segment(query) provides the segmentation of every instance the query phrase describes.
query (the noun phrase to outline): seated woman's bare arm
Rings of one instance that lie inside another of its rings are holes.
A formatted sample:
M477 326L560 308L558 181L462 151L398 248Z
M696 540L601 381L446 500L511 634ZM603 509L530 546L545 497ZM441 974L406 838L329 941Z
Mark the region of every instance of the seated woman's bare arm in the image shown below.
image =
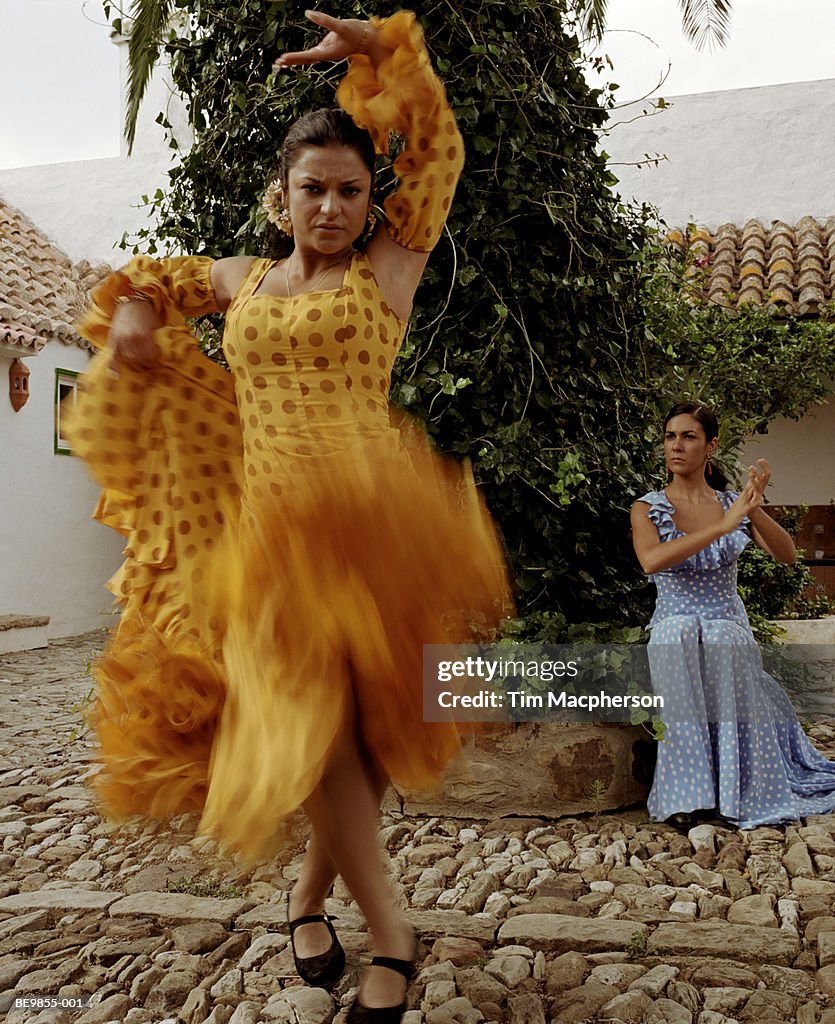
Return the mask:
M674 567L705 548L714 541L738 528L745 517L749 517L762 504L762 495L749 479L738 497L719 521L711 525L691 532L674 539L662 542L654 524L648 515L649 504L638 500L632 506L631 517L633 548L644 572L650 574Z
M649 504L637 500L632 506L631 517L633 548L642 568L646 574L653 574L677 565L706 547L713 541L729 532L728 525L724 519L710 526L669 541L662 542L654 524L648 515Z

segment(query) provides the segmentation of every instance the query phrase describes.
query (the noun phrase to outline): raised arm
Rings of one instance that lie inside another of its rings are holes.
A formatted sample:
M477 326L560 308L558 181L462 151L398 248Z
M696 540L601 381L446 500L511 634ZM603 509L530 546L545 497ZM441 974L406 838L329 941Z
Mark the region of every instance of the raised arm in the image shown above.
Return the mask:
M283 55L276 63L280 66L349 57L350 67L337 92L337 100L358 125L368 130L379 153L388 154L390 134L404 137L404 149L392 164L399 184L397 190L384 201L388 230L377 230L366 249L386 301L401 319L406 320L429 254L441 236L463 164L463 144L441 82L433 72L419 25L411 12L402 11L389 18L366 21L336 19L314 11L307 16L329 32L317 46L307 51Z
M751 512L750 518L753 540L765 551L778 561L792 565L796 559L796 546L791 536L760 507ZM752 467L749 473L755 473L759 490L763 495L771 475L770 466L766 460L758 459L756 468Z
M649 575L674 567L705 548L714 541L732 531L736 526L729 526L727 515L717 523L711 526L665 542L661 541L656 527L648 515L649 505L642 501L636 501L633 505L631 511L632 541L634 550L644 572Z
M757 460L757 465L750 468L745 485L736 499L717 523L664 542L660 539L657 528L648 515L649 506L644 501L637 501L632 505L631 516L633 547L644 572L650 574L674 567L705 548L714 541L738 529L745 519L749 520L753 538L760 547L779 561L792 563L796 556L794 543L788 533L762 510L764 491L770 477L770 469L766 460Z

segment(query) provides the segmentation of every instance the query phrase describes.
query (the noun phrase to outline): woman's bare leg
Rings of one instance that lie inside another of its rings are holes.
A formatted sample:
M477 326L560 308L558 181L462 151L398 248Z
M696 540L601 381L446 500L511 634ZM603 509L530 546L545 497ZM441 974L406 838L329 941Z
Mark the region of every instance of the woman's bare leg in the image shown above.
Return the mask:
M323 912L325 900L338 874L337 870L314 826L298 880L292 890L288 915L291 921L304 916ZM294 943L297 955L302 958L320 955L328 950L332 941L330 934L324 924L310 924L299 927L294 934ZM378 810L388 783L388 778L369 762L367 767L375 797L376 807Z
M336 877L337 871L314 829L303 863L301 873L292 891L288 908L288 919L292 921L311 914L323 913L325 900ZM313 923L300 926L295 932L292 940L297 954L301 959L319 955L328 950L332 940L328 930L323 923Z
M333 744L327 770L319 785L304 806L314 828L316 861L311 864L309 877L313 880L315 871L319 887L328 876L325 870L325 857L341 876L362 910L372 934L374 954L410 960L414 952L414 936L411 927L396 905L377 840L377 817L381 796L381 780L369 764L351 718ZM369 1007L398 1005L404 997L404 978L387 968L376 967L367 973L362 985L362 1002ZM296 904L294 889L293 916L302 916Z

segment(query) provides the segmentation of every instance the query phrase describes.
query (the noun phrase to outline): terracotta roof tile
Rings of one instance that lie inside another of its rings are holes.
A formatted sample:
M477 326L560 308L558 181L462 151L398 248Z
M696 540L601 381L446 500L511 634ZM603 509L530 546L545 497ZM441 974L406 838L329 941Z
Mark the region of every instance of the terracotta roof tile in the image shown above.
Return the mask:
M742 226L724 224L711 233L706 228L690 226L687 230L674 229L667 234L667 240L688 253L691 276L705 275L704 290L709 303L729 308L735 308L750 303L770 306L782 314L808 317L821 315L823 306L835 299L835 216L822 223L810 217L804 217L794 227L777 220L768 226L752 219Z
M38 352L46 342L45 338L29 328L18 325L9 324L0 319L0 344L6 344L15 345L23 349L30 349L34 352Z
M52 338L68 344L88 345L74 330L73 324L85 307L90 288L110 270L106 267L94 268L84 261L74 266L66 255L50 243L22 213L0 201L0 343L16 346L33 354L38 351Z

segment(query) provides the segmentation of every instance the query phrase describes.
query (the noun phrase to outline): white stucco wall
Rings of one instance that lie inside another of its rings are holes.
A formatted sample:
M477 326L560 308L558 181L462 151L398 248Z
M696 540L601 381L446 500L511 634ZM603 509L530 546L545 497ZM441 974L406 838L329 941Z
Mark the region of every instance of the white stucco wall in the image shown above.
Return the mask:
M777 504L797 504L820 505L835 502L835 459L832 454L835 447L835 394L830 402L805 415L799 422L780 418L771 423L767 435L757 435L748 441L743 452L743 464L752 464L758 457L767 459L772 469L772 479L767 492L768 501Z
M11 357L0 355L0 560L0 613L50 615L48 637L67 636L112 624L112 596L102 586L120 565L123 541L115 532L90 520L99 491L78 459L53 453L53 409L56 368L83 371L90 357L87 350L51 341L37 356L25 359L30 371L31 399L17 414L8 402L8 370ZM152 82L139 118L133 157L122 154L115 158L52 164L0 171L0 197L24 212L43 234L73 259L120 266L131 254L113 248L125 231L132 232L149 223L146 210L136 208L141 196L167 184L166 172L178 155L166 146L163 131L154 119L163 108L185 142L188 138L182 109L173 104L164 73ZM127 46L120 44L123 80Z
M68 636L113 624L112 597L102 585L119 566L123 541L114 531L90 520L99 492L78 458L53 453L55 368L82 371L90 360L88 351L51 340L39 354L24 361L30 372L30 397L26 405L16 413L8 400L8 373L11 357L0 354L0 438L2 442L2 514L0 518L0 613L50 615L48 637Z
M48 165L0 171L0 195L9 204L23 211L47 238L68 254L75 263L83 259L95 265L104 263L116 267L127 262L132 253L114 248L126 230L131 233L149 224L146 210L137 207L141 197L164 185L168 156L141 156L128 160L117 158Z
M794 225L803 215L826 219L835 213L835 78L824 80L667 98L672 106L649 117L638 117L647 102L634 104L613 112L612 123L634 121L618 125L601 141L620 184L615 188L622 196L652 203L669 226L683 226L692 221L712 229L729 222L741 225L753 217L763 221L782 220ZM658 152L668 157L656 166L628 166Z

